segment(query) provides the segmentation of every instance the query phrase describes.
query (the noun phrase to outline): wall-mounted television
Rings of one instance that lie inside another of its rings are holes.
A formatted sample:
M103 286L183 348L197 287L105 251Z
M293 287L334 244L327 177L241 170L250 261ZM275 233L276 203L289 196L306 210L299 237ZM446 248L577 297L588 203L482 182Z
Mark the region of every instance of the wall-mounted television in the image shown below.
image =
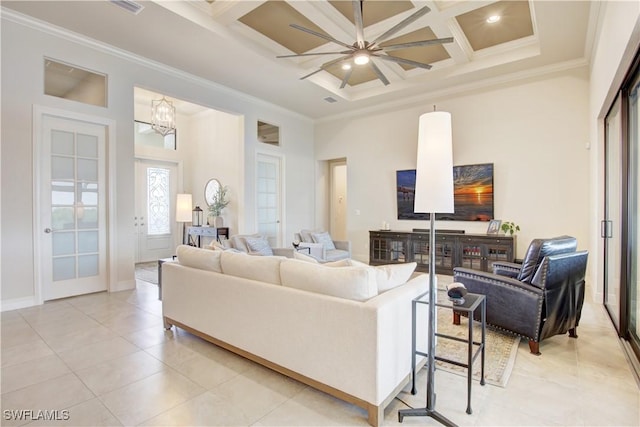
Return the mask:
M492 163L483 164L454 166L453 170L454 188L454 213L436 213L436 220L479 221L489 221L494 218L493 167ZM414 213L414 201L416 177L416 169L412 170L401 170L396 172L397 194L397 219L402 220L429 220L429 213Z

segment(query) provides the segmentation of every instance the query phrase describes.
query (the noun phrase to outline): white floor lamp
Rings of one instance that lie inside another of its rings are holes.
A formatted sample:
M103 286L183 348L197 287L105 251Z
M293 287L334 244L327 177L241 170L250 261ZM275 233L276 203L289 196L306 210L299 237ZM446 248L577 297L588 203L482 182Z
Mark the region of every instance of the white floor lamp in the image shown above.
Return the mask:
M454 213L453 179L451 116L448 112L434 112L420 115L419 127L414 212L430 214L429 252L429 282L428 329L427 384L426 407L403 410L398 411L400 422L404 416L429 416L444 425L455 426L455 424L435 410L435 345L436 323L436 307L434 303L437 299L435 264L435 213Z
M192 194L177 194L176 205L176 222L182 222L183 224L182 244L185 244L186 228L186 223L191 222L192 218Z

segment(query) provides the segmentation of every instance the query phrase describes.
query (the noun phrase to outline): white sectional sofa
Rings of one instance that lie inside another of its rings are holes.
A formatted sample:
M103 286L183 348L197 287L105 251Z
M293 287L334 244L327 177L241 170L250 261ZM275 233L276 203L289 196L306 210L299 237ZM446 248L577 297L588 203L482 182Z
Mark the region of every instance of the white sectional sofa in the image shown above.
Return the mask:
M411 266L389 268L371 267L362 265L335 267L279 257L255 257L228 251L216 251L180 246L177 251L178 262L163 264L162 300L164 323L167 330L173 325L191 332L211 342L316 388L367 410L369 423L374 426L382 423L385 408L409 380L411 368L411 300L427 290L428 275L411 275ZM427 313L420 315L418 325L425 330L417 335L419 348L425 348Z

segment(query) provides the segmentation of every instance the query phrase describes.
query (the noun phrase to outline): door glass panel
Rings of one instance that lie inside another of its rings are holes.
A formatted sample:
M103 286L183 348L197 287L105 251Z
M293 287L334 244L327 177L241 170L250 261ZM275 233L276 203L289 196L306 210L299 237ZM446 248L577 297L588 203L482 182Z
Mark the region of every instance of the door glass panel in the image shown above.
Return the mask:
M74 212L74 207L52 207L52 219L51 217L52 228L54 231L59 230L66 230L74 228L75 223Z
M68 257L54 258L52 266L53 268L53 281L56 281L74 279L76 276L76 261L75 256Z
M93 135L89 135L77 134L77 155L81 157L85 157L98 158L98 138Z
M98 251L98 231L79 231L78 234L78 253L92 253Z
M53 205L72 205L75 203L74 192L74 186L73 182L67 181L52 181L52 199L51 201Z
M98 187L97 183L92 183L83 182L77 183L77 187L78 199L84 206L91 205L97 206L98 202Z
M52 130L52 154L73 155L74 151L74 144L73 133L64 131L56 130Z
M84 207L80 206L77 208L78 214L78 228L84 229L91 228L98 228L98 207Z
M83 255L78 257L78 277L88 277L95 276L99 274L98 261L98 255Z
M72 180L75 179L74 172L74 165L73 158L68 157L52 156L52 179L57 180L61 180L68 179Z
M167 234L171 233L170 220L170 170L168 169L151 167L147 169L147 215L148 227L147 231L149 235L158 235Z
M53 255L55 256L72 254L75 253L75 232L55 232L52 237L53 245Z
M622 124L621 119L620 98L618 98L611 111L607 116L605 122L606 127L605 142L605 198L604 249L604 302L615 326L618 331L620 330L620 323L621 255L621 187L622 179L621 175L622 155L621 149L622 145Z
M77 179L84 181L98 181L98 164L97 160L81 159L77 159L77 166L78 167L77 174Z

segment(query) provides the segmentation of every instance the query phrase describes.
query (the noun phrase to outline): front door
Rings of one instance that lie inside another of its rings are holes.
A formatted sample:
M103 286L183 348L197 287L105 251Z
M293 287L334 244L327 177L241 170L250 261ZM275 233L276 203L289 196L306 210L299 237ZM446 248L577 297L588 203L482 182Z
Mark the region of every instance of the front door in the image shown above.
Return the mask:
M177 193L177 165L173 163L138 159L136 163L136 213L134 219L134 225L136 232L136 262L147 262L169 257L175 253L175 241L174 237L176 232L175 209Z
M41 257L37 260L42 282L43 301L106 290L108 278L107 270L106 171L106 127L101 124L95 124L43 114L37 148L40 165L36 174L39 183L38 222L42 227L41 238L37 240Z

